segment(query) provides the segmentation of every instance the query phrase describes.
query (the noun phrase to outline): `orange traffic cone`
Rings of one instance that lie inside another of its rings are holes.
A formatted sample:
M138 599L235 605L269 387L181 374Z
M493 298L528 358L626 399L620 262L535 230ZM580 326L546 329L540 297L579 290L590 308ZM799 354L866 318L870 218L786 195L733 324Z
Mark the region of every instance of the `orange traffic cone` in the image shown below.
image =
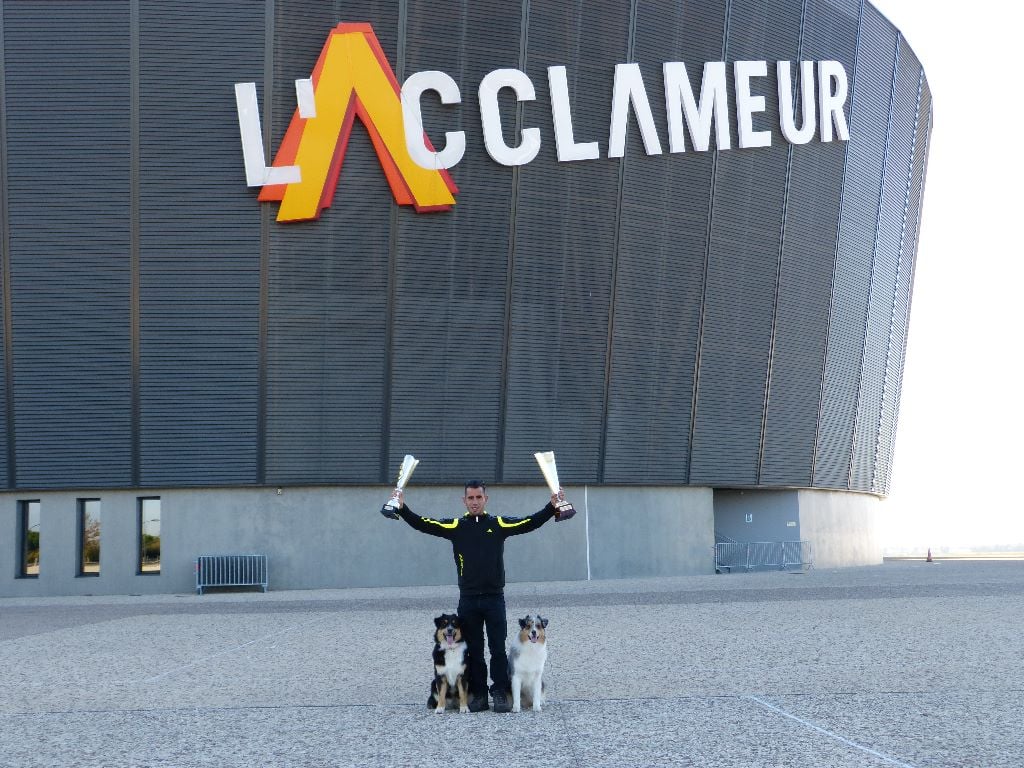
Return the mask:
M930 548L928 548L927 553L926 562L931 563L933 562L933 559L932 554Z

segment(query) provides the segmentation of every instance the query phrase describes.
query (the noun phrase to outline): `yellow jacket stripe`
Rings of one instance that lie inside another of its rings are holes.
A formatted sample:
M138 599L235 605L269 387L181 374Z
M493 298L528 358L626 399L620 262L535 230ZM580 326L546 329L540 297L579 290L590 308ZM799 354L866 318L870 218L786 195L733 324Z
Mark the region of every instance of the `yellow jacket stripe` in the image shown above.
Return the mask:
M433 524L446 529L453 529L457 527L459 523L458 519L453 520L449 523L444 522L425 517L420 517L421 520L427 523Z

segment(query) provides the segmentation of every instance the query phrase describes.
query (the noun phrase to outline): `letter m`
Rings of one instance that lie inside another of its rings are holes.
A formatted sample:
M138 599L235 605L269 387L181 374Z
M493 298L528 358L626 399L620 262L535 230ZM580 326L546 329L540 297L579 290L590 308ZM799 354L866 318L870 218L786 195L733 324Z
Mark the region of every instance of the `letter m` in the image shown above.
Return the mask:
M274 161L273 166L300 166L300 182L263 186L259 196L260 201L280 200L277 221L284 222L317 219L324 208L329 207L339 178L354 118L359 117L368 132L396 202L401 205L412 205L417 212L448 210L455 202L456 186L446 170L422 168L409 157L404 130L399 85L370 24L341 24L331 31L312 73L315 101L316 117L305 119L295 112Z

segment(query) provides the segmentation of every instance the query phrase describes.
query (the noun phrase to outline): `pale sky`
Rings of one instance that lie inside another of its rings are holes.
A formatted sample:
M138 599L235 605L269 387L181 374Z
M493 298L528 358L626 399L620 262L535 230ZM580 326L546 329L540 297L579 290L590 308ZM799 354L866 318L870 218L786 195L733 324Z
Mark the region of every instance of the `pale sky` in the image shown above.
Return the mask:
M933 125L890 497L880 506L883 546L930 547L1024 543L1024 506L1018 480L1023 477L1024 412L1021 381L1022 280L1021 247L1016 230L1023 218L1020 188L1024 172L1020 146L1012 132L1022 128L1019 27L1011 11L1015 4L982 0L956 10L932 0L870 0L901 32L924 66L933 97Z

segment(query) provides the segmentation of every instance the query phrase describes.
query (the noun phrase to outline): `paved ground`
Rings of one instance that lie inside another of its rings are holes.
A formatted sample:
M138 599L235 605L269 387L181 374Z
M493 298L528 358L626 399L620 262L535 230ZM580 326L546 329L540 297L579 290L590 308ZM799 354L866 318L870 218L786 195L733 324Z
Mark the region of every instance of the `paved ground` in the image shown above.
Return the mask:
M7 766L415 766L465 765L770 767L950 766L980 768L1024 765L1024 562L939 562L888 563L883 566L801 574L767 573L642 580L511 585L507 594L510 618L538 611L549 617L548 703L542 713L439 715L427 711L431 617L456 605L454 587L125 597L0 599L0 764Z

